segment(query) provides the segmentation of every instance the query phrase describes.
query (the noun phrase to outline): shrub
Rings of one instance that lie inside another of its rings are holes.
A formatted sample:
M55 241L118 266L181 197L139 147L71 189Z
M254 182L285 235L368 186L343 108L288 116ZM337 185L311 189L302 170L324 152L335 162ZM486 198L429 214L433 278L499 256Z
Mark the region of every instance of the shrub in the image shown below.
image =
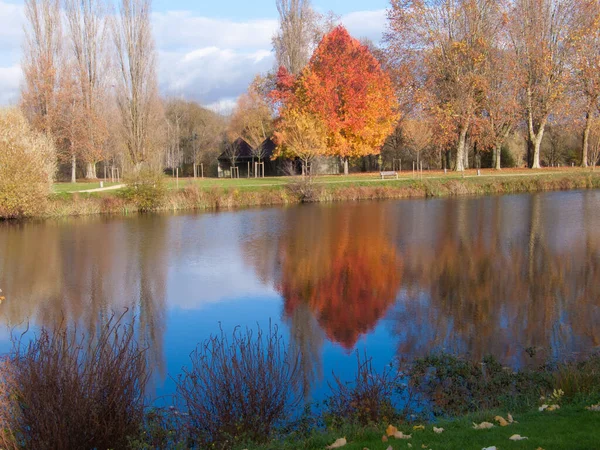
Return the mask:
M247 328L245 332L236 327L230 341L222 331L199 345L191 355L191 367L183 370L177 381L177 392L188 415L186 426L190 438L204 448L231 448L237 443L250 441L260 443L267 441L276 426L282 424L300 400L299 389L299 356L293 357L288 353L276 326L270 327L265 335L259 327L256 334Z
M27 346L17 341L8 359L11 370L11 377L6 377L2 401L11 403L8 411L0 410L0 424L6 442L12 438L20 447L36 449L76 448L91 449L126 448L129 437L139 433L144 419L144 393L148 378L144 351L138 347L134 339L133 326L120 325L120 319L113 318L92 337L87 337L70 327L59 327L51 331L43 329Z
M297 198L299 202L306 203L315 202L319 201L323 193L323 188L315 183L311 176L304 176L302 177L293 177L295 178L286 185L287 189L291 196Z
M374 424L390 423L398 419L399 413L394 404L402 390L401 374L390 364L380 372L373 369L372 360L365 355L362 359L357 351L357 368L354 380L350 383L343 383L334 373L334 383L329 383L330 395L326 401L326 414L333 426L338 426L344 423L351 423L363 426Z
M134 203L139 211L144 212L155 210L161 206L166 198L167 190L163 175L150 168L146 167L137 171L126 179L127 187L122 191L122 195L125 199Z
M553 373L554 377L554 388L564 392L567 399L572 399L578 397L588 397L600 394L600 354L595 354L582 361L560 364Z
M17 218L36 215L43 212L52 187L52 178L55 172L55 150L51 138L36 132L30 127L22 113L15 108L0 110L0 218Z
M516 372L504 367L493 357L487 357L481 362L466 360L447 354L434 354L417 360L412 365L409 375L412 387L422 394L432 414L454 416L502 407L514 410L520 410L536 405L540 395L551 388L550 374L545 370L532 371L524 370Z

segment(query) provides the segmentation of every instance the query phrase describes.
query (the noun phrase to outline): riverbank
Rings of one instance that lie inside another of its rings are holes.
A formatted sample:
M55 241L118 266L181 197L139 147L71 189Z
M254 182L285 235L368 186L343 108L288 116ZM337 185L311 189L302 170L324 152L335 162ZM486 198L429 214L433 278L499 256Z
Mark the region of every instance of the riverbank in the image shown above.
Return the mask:
M471 195L486 195L600 188L600 172L578 169L546 169L541 171L515 170L500 173L488 170L478 176L476 171L467 172L463 175L432 172L419 177L408 174L392 180L381 180L377 174L367 174L331 177L316 177L310 181L299 177L285 177L258 179L221 180L213 179L168 181L164 192L157 193L155 198L144 198L143 207L127 188L100 192L88 192L75 191L77 186L71 187L71 191L67 190L68 186L61 185L51 197L43 217L76 216L98 214L131 214L141 210L152 211L213 210L263 206L288 205L310 202L329 202L386 199L426 198Z
M294 450L301 449L312 450L323 449L341 437L345 437L347 444L340 448L347 450L362 450L366 448L373 450L400 449L463 450L478 450L492 448L500 450L517 449L576 450L591 450L600 448L600 412L586 410L584 404L576 406L568 406L549 413L536 410L514 416L515 423L502 427L494 418L508 415L504 412L496 411L483 412L449 420L444 420L427 424L410 424L398 425L397 430L412 438L399 440L387 435L385 426L356 429L339 430L345 434L326 432L319 433L300 441L281 441L271 445L255 447L249 446L249 450ZM483 430L473 430L473 423L493 422L494 428ZM514 434L526 438L520 441L509 440ZM444 430L440 433L433 432L434 427ZM388 441L381 440L385 434Z

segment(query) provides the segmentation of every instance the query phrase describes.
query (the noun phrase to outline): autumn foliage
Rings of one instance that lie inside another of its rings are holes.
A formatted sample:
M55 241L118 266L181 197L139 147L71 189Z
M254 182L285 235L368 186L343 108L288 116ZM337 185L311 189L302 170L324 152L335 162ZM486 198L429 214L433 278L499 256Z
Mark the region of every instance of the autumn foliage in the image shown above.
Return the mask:
M55 170L55 149L52 140L45 134L34 131L22 113L16 109L0 110L0 217L7 218L16 218L35 215L42 212L51 191L53 177Z
M271 96L280 103L280 118L277 129L277 139L280 151L284 150L287 143L285 130L292 127L291 123L301 118L305 120L307 116L311 116L322 123L327 144L323 155L339 157L345 159L373 154L378 154L386 138L392 131L398 119L398 104L390 78L382 69L379 63L366 47L349 35L345 28L338 26L325 36L313 55L307 67L298 78L291 83L290 74L284 69L279 69L277 90Z

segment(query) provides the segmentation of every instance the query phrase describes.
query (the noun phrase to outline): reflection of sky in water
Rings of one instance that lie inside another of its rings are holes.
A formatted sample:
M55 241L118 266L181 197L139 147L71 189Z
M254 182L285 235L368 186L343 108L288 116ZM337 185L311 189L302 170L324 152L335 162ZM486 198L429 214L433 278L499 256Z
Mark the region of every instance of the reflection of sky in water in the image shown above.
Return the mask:
M0 306L0 314L7 327L0 327L0 353L10 349L8 328L31 320L34 325L49 324L64 318L90 330L99 319L127 307L137 319L140 334L149 343L152 360L161 376L156 386L157 397L173 393L175 378L197 344L219 329L219 323L229 335L236 325L267 328L270 320L278 326L292 348L302 350L305 375L315 400L322 399L334 369L342 381L351 379L357 364L354 351L367 352L379 369L397 357L408 358L443 349L479 358L491 352L513 367L599 348L600 339L600 233L600 191L476 198L348 203L203 214L100 218L0 226L0 287L8 299ZM542 349L534 361L523 351L530 346Z

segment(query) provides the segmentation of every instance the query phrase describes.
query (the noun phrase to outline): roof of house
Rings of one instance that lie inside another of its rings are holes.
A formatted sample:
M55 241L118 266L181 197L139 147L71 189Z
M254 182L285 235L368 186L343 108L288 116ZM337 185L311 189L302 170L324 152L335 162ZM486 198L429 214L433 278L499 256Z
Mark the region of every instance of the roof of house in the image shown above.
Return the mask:
M240 137L234 141L233 145L237 146L238 149L237 160L249 160L255 158L253 154L253 149L244 139ZM274 152L276 146L271 138L267 138L264 142L259 145L263 148L262 157L264 159L271 158ZM230 157L228 156L227 152L224 152L219 155L218 160L221 161L229 161Z

